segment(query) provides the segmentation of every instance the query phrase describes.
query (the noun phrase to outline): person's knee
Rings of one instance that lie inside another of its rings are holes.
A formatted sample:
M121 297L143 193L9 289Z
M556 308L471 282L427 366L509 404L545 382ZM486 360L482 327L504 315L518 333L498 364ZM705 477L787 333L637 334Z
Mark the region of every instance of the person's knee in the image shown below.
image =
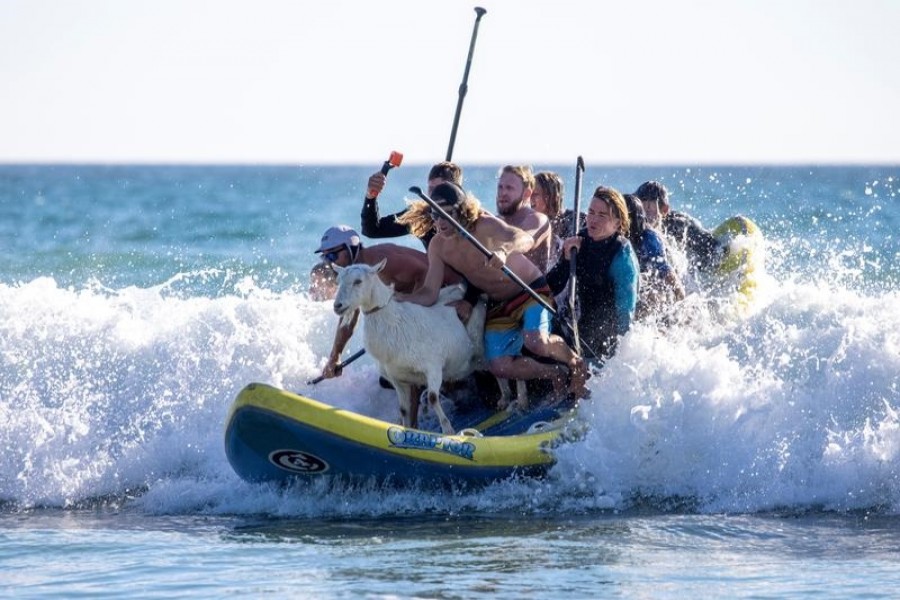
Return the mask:
M494 376L503 378L508 370L514 358L510 356L503 356L491 359L488 363L488 369Z

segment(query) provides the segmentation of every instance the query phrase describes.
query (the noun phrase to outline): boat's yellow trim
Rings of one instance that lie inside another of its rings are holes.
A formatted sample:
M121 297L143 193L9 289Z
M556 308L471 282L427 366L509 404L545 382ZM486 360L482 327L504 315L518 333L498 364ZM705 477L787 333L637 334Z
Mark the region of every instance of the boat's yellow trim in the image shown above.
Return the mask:
M464 435L446 435L407 428L338 408L283 390L262 383L252 383L243 389L232 404L228 418L229 422L236 411L246 407L263 409L355 442L400 455L445 464L511 467L553 463L554 459L546 450L560 434L560 426L533 433L509 436L492 436L476 437ZM392 444L391 439L426 440L434 449L423 449Z

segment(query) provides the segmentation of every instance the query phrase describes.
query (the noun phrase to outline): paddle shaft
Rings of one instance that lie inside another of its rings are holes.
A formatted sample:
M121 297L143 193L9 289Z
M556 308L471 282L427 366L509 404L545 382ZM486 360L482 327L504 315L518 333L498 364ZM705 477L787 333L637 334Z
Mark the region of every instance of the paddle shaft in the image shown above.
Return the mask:
M571 322L570 327L573 338L573 345L576 353L581 354L581 347L576 314L576 290L577 278L576 274L577 262L577 249L573 247L570 251L570 269L568 290L569 288L568 302ZM578 155L576 163L576 169L574 199L574 208L573 229L572 236L577 235L580 228L580 203L583 174L585 169L583 158Z
M582 157L578 155L576 163L576 174L574 198L574 210L573 229L570 233L571 237L577 235L581 227L580 220L580 208L583 176L585 169L585 165Z
M495 256L493 252L489 250L476 238L451 216L436 202L428 196L417 186L412 186L409 191L417 195L434 209L471 243L486 257L489 259ZM516 283L527 293L541 305L555 316L558 312L550 304L504 264L501 269L504 274Z
M457 104L445 161L451 161L464 100L467 93L467 83L474 52L475 45L480 21L486 12L485 8L475 7L476 17L473 29L465 68L462 82L459 88Z
M337 368L342 369L348 365L352 363L364 355L366 351L365 349L361 349L340 363ZM326 378L321 375L311 380L307 381L307 385L314 385L324 380Z

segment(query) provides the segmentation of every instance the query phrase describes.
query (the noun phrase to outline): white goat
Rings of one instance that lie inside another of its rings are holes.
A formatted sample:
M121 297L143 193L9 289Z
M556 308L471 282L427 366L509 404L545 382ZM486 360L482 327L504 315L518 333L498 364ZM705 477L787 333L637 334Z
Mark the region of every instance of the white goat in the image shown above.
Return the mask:
M364 348L379 364L384 375L396 389L402 422L406 427L412 424L412 385L427 386L428 404L438 417L443 433L451 434L455 431L440 404L440 388L443 381L456 381L466 377L483 361L483 332L485 313L483 302L476 305L467 324L463 326L454 308L445 304L460 299L464 294L461 286L449 286L442 289L436 303L429 307L393 300L394 286L385 285L378 275L386 263L386 258L373 267L362 263L345 267L333 266L338 273L338 288L333 310L345 320L358 308L364 315Z

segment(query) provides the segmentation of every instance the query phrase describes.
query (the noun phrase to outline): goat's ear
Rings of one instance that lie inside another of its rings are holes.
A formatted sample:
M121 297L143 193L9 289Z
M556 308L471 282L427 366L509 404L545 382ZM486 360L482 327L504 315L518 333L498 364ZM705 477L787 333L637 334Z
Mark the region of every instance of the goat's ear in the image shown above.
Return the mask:
M345 269L345 268L338 265L334 263L329 263L332 269L340 276Z
M378 263L374 266L375 271L377 272L381 272L384 268L386 264L388 258L384 258Z

